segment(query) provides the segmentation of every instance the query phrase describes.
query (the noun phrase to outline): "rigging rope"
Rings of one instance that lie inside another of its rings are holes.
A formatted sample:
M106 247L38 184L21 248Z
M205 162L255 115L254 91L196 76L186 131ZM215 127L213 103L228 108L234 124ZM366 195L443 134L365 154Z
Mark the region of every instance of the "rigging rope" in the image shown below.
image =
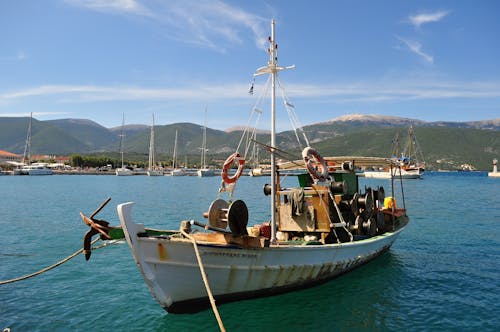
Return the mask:
M277 75L278 85L281 91L285 107L288 113L290 122L295 134L297 141L302 150L304 147L302 145L299 137L297 131L301 132L306 145L306 146L310 146L310 144L302 125L300 122L292 104L289 101L286 95L284 87L282 85L281 81Z
M250 113L250 115L243 133L237 147L236 152L238 152L243 141L246 136L247 138L247 146L246 144L245 149L244 157L246 160L246 156L250 145L250 141L249 137L251 137L249 132L251 121L255 112L260 113L261 113L258 108L259 104L263 101L268 94L270 82L271 82L270 78L268 78L264 87L263 91L257 100L255 104ZM257 125L258 122L260 118L260 115L259 115L253 128L253 132L255 132Z
M0 285L2 285L16 282L30 278L41 274L61 265L65 263L75 257L79 254L83 252L84 248L82 248L77 251L69 256L58 262L45 268L33 273L19 277L7 280L1 281L0 280ZM97 242L101 238L98 238L91 242L91 245ZM96 249L104 247L102 246L92 249Z
M219 325L220 330L225 332L226 331L219 313L215 303L215 300L211 291L201 258L196 240L188 234L183 230L180 232L187 238L192 241L200 270L205 287L207 291L212 309Z

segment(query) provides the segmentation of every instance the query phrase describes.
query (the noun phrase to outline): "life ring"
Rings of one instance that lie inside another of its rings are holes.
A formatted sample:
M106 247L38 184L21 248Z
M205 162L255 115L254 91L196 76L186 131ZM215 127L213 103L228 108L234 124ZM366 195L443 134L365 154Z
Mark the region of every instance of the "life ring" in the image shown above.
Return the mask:
M224 182L228 184L236 182L237 179L242 175L244 167L245 161L243 158L241 158L239 153L232 153L234 154L230 155L224 163L223 168L221 174L221 176ZM237 160L238 164L238 168L236 173L232 176L229 176L228 172L232 165L235 160Z
M326 162L320 155L317 151L310 147L306 147L302 152L302 157L304 160L307 169L313 179L317 179L324 180L328 178L328 170ZM313 165L317 163L320 164L321 172Z

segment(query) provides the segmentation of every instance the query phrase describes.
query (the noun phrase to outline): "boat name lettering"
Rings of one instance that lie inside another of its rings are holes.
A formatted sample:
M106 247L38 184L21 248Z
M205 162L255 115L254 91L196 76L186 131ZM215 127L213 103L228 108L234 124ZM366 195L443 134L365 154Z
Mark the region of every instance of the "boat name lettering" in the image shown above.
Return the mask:
M257 258L258 256L257 254L239 253L220 252L216 252L208 251L210 252L206 252L202 253L205 255L216 256L236 257L240 257Z

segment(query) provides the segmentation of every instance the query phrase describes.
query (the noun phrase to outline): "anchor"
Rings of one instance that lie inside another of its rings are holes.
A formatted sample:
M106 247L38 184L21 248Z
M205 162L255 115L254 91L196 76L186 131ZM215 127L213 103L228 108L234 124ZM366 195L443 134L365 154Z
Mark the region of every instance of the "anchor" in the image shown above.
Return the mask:
M110 240L112 239L109 234L109 231L115 227L110 227L108 222L104 220L97 219L93 218L108 204L112 197L108 197L89 217L85 216L81 211L80 215L86 225L87 224L91 229L84 235L83 244L83 252L87 261L90 259L91 253L91 242L94 235L100 234L101 240Z

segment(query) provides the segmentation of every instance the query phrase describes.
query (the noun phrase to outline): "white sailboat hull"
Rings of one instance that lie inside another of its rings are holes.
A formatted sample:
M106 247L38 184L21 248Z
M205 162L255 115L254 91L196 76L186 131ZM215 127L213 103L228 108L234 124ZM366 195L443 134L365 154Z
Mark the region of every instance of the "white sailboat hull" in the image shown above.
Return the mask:
M312 245L280 245L254 249L243 249L239 247L199 243L198 247L212 292L218 303L279 293L316 284L327 280L346 272L371 260L389 249L403 228L361 241L338 244ZM131 212L133 203L124 203L117 207L121 224L136 263L154 297L167 311L180 313L193 312L206 308L209 303L192 242L187 239L162 237L139 237L138 233L144 232L144 225L133 223Z
M174 169L170 172L169 173L170 176L185 176L186 174L185 170L180 168L176 168L178 169Z
M164 174L162 170L155 170L151 169L153 170L148 170L147 173L148 176L163 176Z
M215 175L213 169L206 168L202 168L197 170L197 175L200 177L210 177Z
M41 175L52 175L53 173L54 172L50 169L46 168L33 168L28 170L28 175L34 176Z
M125 168L118 168L115 170L115 174L118 176L129 176L133 175L133 171L129 169Z

